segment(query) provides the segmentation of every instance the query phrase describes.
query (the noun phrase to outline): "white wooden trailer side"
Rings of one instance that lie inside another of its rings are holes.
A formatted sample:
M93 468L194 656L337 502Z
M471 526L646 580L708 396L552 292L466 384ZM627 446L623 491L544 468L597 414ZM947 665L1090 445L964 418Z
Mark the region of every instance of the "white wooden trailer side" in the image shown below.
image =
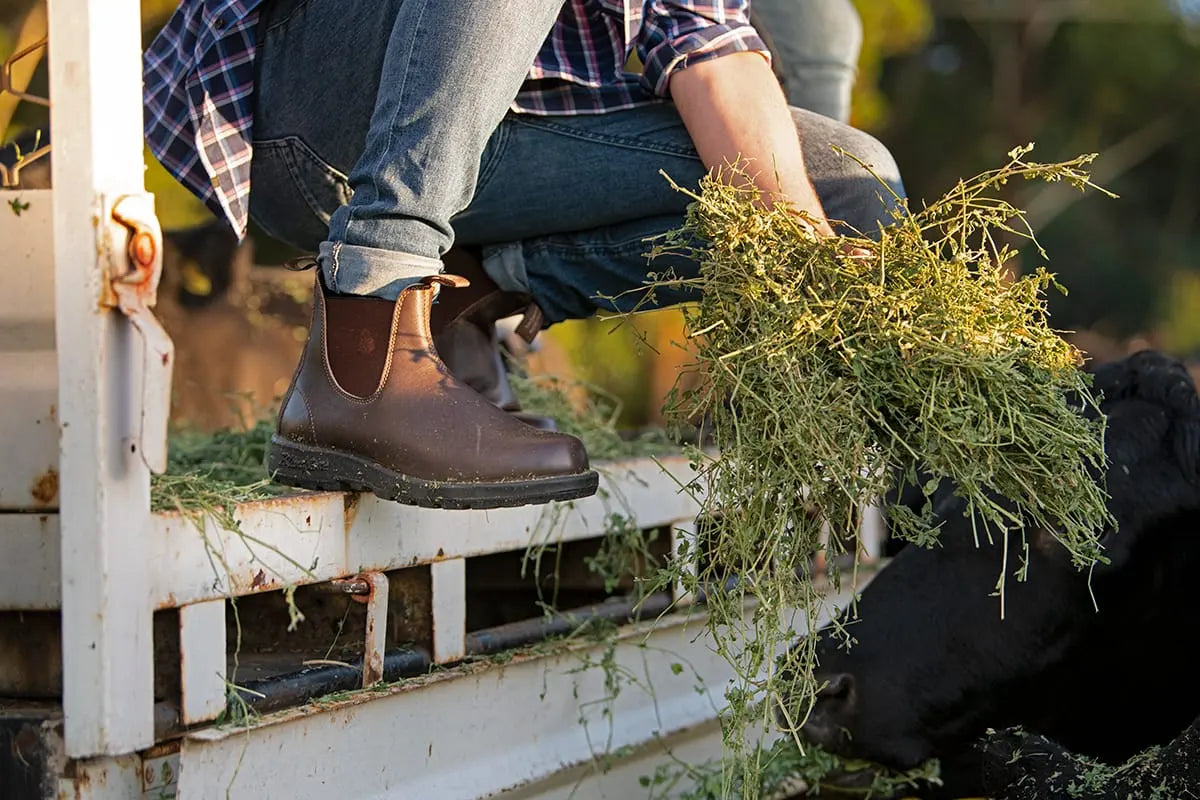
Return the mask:
M172 352L137 299L151 303L162 244L143 184L139 2L135 0L49 0L49 68L52 106L53 190L0 189L0 250L7 286L0 302L0 616L43 626L0 654L0 679L22 690L0 700L0 720L25 720L10 731L32 731L47 780L29 797L108 798L461 798L633 798L647 793L637 780L671 757L696 762L720 756L717 716L730 669L704 641L702 609L684 603L658 621L625 623L611 643L584 638L568 646L534 648L500 658L466 657L481 633L466 628L469 560L602 536L610 513L630 515L642 526L688 536L697 508L677 486L692 476L681 457L605 464L601 495L567 505L479 511L433 511L334 493L302 494L239 506L240 533L175 513L150 513L148 467L162 460ZM359 668L366 689L269 711L244 726L217 724L229 693L227 608L231 599L278 593L287 586L360 592L366 622ZM413 605L430 631L426 674L389 682L388 622L399 603L392 580L410 571L428 596ZM166 620L175 706L155 702L163 662L156 620ZM596 662L611 650L615 666L638 678L615 695ZM134 264L127 243L138 234L159 256ZM12 732L15 757L30 742ZM878 542L878 519L870 518L872 542ZM852 586L829 603L844 604Z

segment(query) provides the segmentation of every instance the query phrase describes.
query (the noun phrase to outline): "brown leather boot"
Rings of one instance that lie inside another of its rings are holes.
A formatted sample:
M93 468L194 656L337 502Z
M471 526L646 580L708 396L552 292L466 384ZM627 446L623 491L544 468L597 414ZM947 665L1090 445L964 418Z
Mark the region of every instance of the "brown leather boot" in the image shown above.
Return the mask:
M541 311L528 296L501 290L488 275L475 255L460 247L454 247L445 254L443 261L447 273L464 277L471 283L466 289L441 294L432 309L430 323L437 351L451 373L491 402L527 424L552 432L558 427L552 418L523 411L512 388L500 349L496 326L497 320L523 312L525 317L517 333L530 342L541 328Z
M326 294L319 274L316 281L313 319L306 348L284 400L267 458L267 467L275 481L302 488L371 491L385 499L428 507L455 508L487 508L541 503L589 496L596 491L599 476L590 470L583 444L572 436L538 430L514 419L455 378L438 358L428 325L435 284L449 297L467 282L453 275L433 276L403 291L396 303L376 298Z

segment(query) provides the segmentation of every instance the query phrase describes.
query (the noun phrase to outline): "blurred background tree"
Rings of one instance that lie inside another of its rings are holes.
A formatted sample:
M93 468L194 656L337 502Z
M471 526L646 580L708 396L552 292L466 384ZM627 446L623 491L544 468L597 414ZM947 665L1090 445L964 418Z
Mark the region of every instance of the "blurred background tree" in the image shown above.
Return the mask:
M1089 330L1120 341L1135 337L1185 356L1200 350L1200 41L1200 0L855 0L863 20L864 38L851 122L877 135L897 155L914 207L940 195L958 179L999 165L1011 147L1033 141L1039 161L1063 160L1084 152L1101 153L1094 166L1097 181L1121 195L1119 200L1032 185L1011 187L1014 201L1026 209L1050 257L1049 266L1071 290L1069 296L1050 299L1054 325L1065 330ZM604 320L561 325L550 331L538 368L573 373L621 398L627 425L652 420L684 354L670 344L681 337L679 314L667 312L642 316L636 330ZM167 227L184 227L212 217L149 157L148 181ZM10 54L36 0L0 0L0 58ZM21 103L8 130L0 130L0 144L47 124L40 108ZM146 42L176 8L176 0L142 0ZM1027 269L1040 265L1036 252L1026 247L1019 262ZM45 90L45 64L33 74L31 90ZM260 246L259 261L273 261ZM645 342L662 355L650 358Z
M1165 0L938 0L932 3L933 27L923 46L886 59L877 89L888 100L888 114L875 131L891 148L900 162L913 205L941 194L958 178L996 165L1011 146L1036 141L1035 157L1049 162L1088 152L1101 153L1094 166L1095 179L1121 196L1119 200L1032 185L1012 187L1018 204L1026 209L1050 257L1049 266L1070 289L1070 296L1051 299L1054 324L1063 329L1091 328L1118 338L1144 333L1181 352L1200 346L1200 331L1192 322L1200 307L1182 308L1177 290L1200 264L1197 181L1200 177L1200 28L1195 13L1200 3ZM1025 248L1023 263L1036 266L1036 254Z

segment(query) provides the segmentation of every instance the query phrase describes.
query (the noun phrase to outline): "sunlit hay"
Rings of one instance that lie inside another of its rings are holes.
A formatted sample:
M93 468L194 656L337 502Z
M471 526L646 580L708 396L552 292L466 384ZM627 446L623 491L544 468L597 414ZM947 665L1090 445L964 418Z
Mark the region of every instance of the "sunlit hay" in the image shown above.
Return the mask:
M555 420L559 431L575 436L583 442L591 461L607 461L667 454L680 452L680 446L672 441L663 430L648 430L624 436L616 424L622 410L619 401L594 386L575 381L567 381L549 376L524 376L512 374L510 380L523 409L530 413L549 417ZM573 402L571 395L582 396L582 402Z
M237 503L262 499L290 491L287 487L271 483L264 465L266 449L274 428L273 421L261 421L246 430L196 431L179 431L170 437L167 472L153 476L151 484L151 504L153 510L201 511L217 516L231 512Z
M1044 294L1056 282L1044 268L1014 279L1005 264L1016 253L998 240L1004 236L1034 239L1022 212L997 194L1013 178L1067 181L1081 189L1092 186L1084 170L1092 156L1047 166L1023 160L1031 148L1017 148L1005 166L960 183L940 200L915 214L900 210L879 238L814 239L805 217L779 202L767 209L755 189L705 179L682 227L660 241L655 253L683 253L699 261L699 276L687 281L658 276L658 285L692 285L703 298L685 313L703 390L675 390L666 402L669 421L708 420L718 455L697 449L690 453L701 475L694 488L710 523L700 545L684 551L659 579L706 596L712 645L735 669L724 718L727 755L726 796L759 784L761 751L745 752L748 728L769 730L777 713L792 731L801 724L815 692L813 638L782 654L789 643L815 623L822 593L810 578L823 524L836 533L826 548L829 561L854 545L858 510L900 483L921 481L927 498L942 478L953 482L979 539L1050 530L1081 569L1100 559L1099 532L1112 522L1096 475L1103 462L1103 421L1079 412L1095 406L1078 352L1049 327ZM923 513L888 508L891 533L927 545L938 537L928 502Z

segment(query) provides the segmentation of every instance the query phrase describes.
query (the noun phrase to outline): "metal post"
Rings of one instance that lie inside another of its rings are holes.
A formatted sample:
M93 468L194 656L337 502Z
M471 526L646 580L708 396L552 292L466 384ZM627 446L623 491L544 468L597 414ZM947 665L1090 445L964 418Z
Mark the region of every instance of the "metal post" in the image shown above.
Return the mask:
M433 627L433 662L440 664L456 661L465 656L466 616L466 580L465 559L459 558L435 562L430 565L431 575Z
M362 599L366 606L366 629L364 645L362 686L367 689L384 680L384 669L388 607L389 582L386 574L381 572L372 572L363 575L370 588L368 594Z
M181 718L184 725L192 725L215 719L225 710L227 689L226 678L226 600L216 600L181 606L179 610L181 678Z
M61 463L62 612L66 749L71 757L128 753L153 744L153 675L148 553L149 525L149 471L137 450L142 414L140 390L143 345L126 316L102 305L108 282L111 207L121 195L143 193L140 19L138 0L49 0L53 162L54 242Z

